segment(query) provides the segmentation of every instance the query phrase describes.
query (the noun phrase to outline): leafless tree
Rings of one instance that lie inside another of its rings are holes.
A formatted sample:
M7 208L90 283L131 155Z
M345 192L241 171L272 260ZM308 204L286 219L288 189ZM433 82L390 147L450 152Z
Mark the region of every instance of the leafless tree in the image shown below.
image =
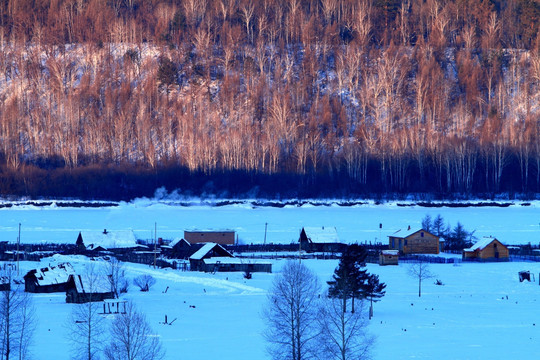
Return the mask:
M422 281L425 280L432 278L435 276L431 271L428 263L424 262L420 260L420 261L414 263L409 267L408 272L409 276L418 279L419 285L419 297L421 297L421 289Z
M363 359L368 359L374 342L375 338L367 333L366 329L368 324L364 302L356 303L356 312L346 311L346 303L341 299L324 296L319 313L318 320L321 327L320 340L325 359L345 360L352 359L358 360Z
M111 342L106 346L104 351L105 359L110 360L159 360L164 358L165 354L163 350L158 336L153 331L144 315L137 310L132 303L128 303L126 307L126 313L117 315L112 324L110 330L110 336Z
M104 318L99 314L100 304L93 302L91 297L88 302L74 305L71 315L68 320L67 326L69 333L68 337L72 345L72 353L74 359L87 360L98 360L102 351L103 334L105 329ZM82 276L88 293L94 293L98 287L101 276L92 265L86 271Z
M35 322L34 311L30 296L21 286L15 285L12 289L11 285L14 274L14 270L10 269L5 269L1 274L2 283L10 284L9 290L0 292L0 334L1 340L0 347L2 359L26 359L29 355L29 349L35 328Z
M119 260L114 257L112 257L105 267L105 273L109 280L111 287L111 289L117 299L119 297L120 293L127 292L129 284L125 276L125 271L122 264Z
M287 360L301 360L314 358L317 337L318 333L316 320L319 316L317 303L320 289L318 278L311 270L301 263L290 261L284 265L282 271L275 279L268 295L268 305L265 309L263 315L267 323L267 328L264 335L269 344L268 351L274 359Z
M156 280L151 275L145 274L146 275L141 275L133 279L134 284L138 287L139 287L141 291L146 292L156 283Z

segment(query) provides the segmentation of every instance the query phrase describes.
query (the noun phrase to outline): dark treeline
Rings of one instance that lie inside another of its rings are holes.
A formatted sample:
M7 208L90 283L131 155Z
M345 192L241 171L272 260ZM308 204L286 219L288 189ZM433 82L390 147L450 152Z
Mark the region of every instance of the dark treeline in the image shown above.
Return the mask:
M485 196L502 193L531 195L540 192L540 2L527 0L456 0L452 1L420 0L260 0L9 0L0 2L0 193L15 195L123 199L152 195L156 187L178 188L198 194L281 196L376 196L380 194L432 193L445 197L461 194Z

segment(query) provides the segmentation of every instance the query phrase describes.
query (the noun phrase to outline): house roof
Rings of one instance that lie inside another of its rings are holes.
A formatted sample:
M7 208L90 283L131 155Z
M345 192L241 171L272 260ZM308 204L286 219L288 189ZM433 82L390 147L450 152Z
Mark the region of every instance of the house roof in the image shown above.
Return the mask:
M89 293L93 294L102 293L108 293L112 292L110 283L106 276L70 275L70 278L72 278L75 284L76 289L78 293Z
M337 231L335 227L326 227L304 227L303 229L308 239L313 243L335 243L339 242L339 237L338 239Z
M431 235L437 237L437 236L423 229L419 229L419 230L413 232L406 235L401 236L397 236L395 235L401 231L401 229L399 229L391 235L387 237L392 237L404 239L416 234L420 232L423 232Z
M188 241L183 238L177 238L173 240L168 246L172 248L180 243L184 243L188 245L188 246L192 246L191 245Z
M33 273L39 286L43 286L50 285L66 283L68 280L70 275L75 274L75 271L70 263L62 263L55 267L53 266L37 269L32 270L25 275L25 278Z
M383 250L380 252L384 255L396 256L399 255L399 250Z
M475 243L472 247L464 249L464 251L468 252L472 252L478 250L482 250L485 248L494 241L498 241L499 243L501 242L494 238L485 238Z
M83 242L87 249L92 250L100 247L106 249L133 248L138 246L135 236L132 230L125 230L111 231L106 230L102 231L82 231L81 234Z
M222 254L228 257L233 257L233 255L231 254L225 249L220 245L216 243L206 243L205 245L192 255L190 257L191 260L200 260L204 258L210 252L215 249Z

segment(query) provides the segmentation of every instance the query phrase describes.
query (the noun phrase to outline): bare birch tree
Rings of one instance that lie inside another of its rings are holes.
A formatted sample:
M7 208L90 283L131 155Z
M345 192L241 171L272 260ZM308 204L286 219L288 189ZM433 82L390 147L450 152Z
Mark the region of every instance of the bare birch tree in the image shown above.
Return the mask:
M303 264L291 261L284 265L282 271L275 279L268 295L268 305L265 309L263 315L267 323L267 328L264 335L269 344L268 350L272 358L283 360L301 360L314 358L315 354L316 339L318 334L317 326L318 308L317 304L320 288L317 276Z
M160 340L151 328L143 313L138 311L132 303L128 303L126 307L126 313L117 315L110 328L110 336L111 342L106 346L104 351L105 359L110 360L159 360L164 358L165 354L162 348Z
M435 276L431 271L428 263L424 262L420 260L420 261L414 263L410 266L408 270L408 274L412 277L418 279L419 285L419 291L418 293L420 298L421 296L421 291L422 281L425 280L432 278Z
M370 351L374 343L374 337L368 334L366 330L368 324L365 307L363 301L356 305L357 309L353 312L347 312L345 302L350 300L344 300L337 298L331 298L324 296L318 317L318 321L321 328L320 341L324 355L324 359L346 360L351 359L360 360L370 358Z

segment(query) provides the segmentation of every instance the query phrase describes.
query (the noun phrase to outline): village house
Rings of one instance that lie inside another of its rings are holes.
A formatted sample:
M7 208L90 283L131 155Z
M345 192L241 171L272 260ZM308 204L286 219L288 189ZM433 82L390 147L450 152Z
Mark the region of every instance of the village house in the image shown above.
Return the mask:
M238 271L243 272L272 272L272 263L268 261L251 259L236 258L219 244L211 243L207 243L189 258L191 271L216 272L234 272Z
M11 289L11 281L10 277L6 276L0 276L0 291L10 291Z
M25 292L38 293L67 292L68 284L69 276L76 273L70 263L63 263L56 266L51 266L43 268L30 270L24 277L25 285Z
M337 231L335 227L323 227L303 227L300 233L299 241L301 249L307 252L341 252L345 245L340 242L338 236Z
M379 265L383 266L386 265L398 265L399 255L399 251L397 250L382 250L379 256Z
M106 276L97 276L77 275L73 274L69 276L66 293L66 303L76 303L80 304L82 303L102 301L106 299L114 299L114 292L112 291L111 284Z
M200 243L214 243L222 245L235 245L235 230L192 230L190 231L184 231L184 239L191 244Z
M196 251L192 245L186 240L182 238L177 238L167 245L160 246L164 255L170 258L179 259L187 259Z
M440 240L438 236L432 234L427 231L421 229L404 237L401 237L396 235L399 231L390 236L389 237L389 250L398 250L400 254L406 255L409 254L439 254L440 250Z
M109 251L116 253L123 253L131 251L135 249L146 249L146 246L138 244L135 236L132 230L120 230L110 231L106 229L102 231L80 231L75 243L90 252Z
M464 261L509 261L509 249L497 239L489 237L490 238L485 238L475 243L472 247L464 249L462 255Z

